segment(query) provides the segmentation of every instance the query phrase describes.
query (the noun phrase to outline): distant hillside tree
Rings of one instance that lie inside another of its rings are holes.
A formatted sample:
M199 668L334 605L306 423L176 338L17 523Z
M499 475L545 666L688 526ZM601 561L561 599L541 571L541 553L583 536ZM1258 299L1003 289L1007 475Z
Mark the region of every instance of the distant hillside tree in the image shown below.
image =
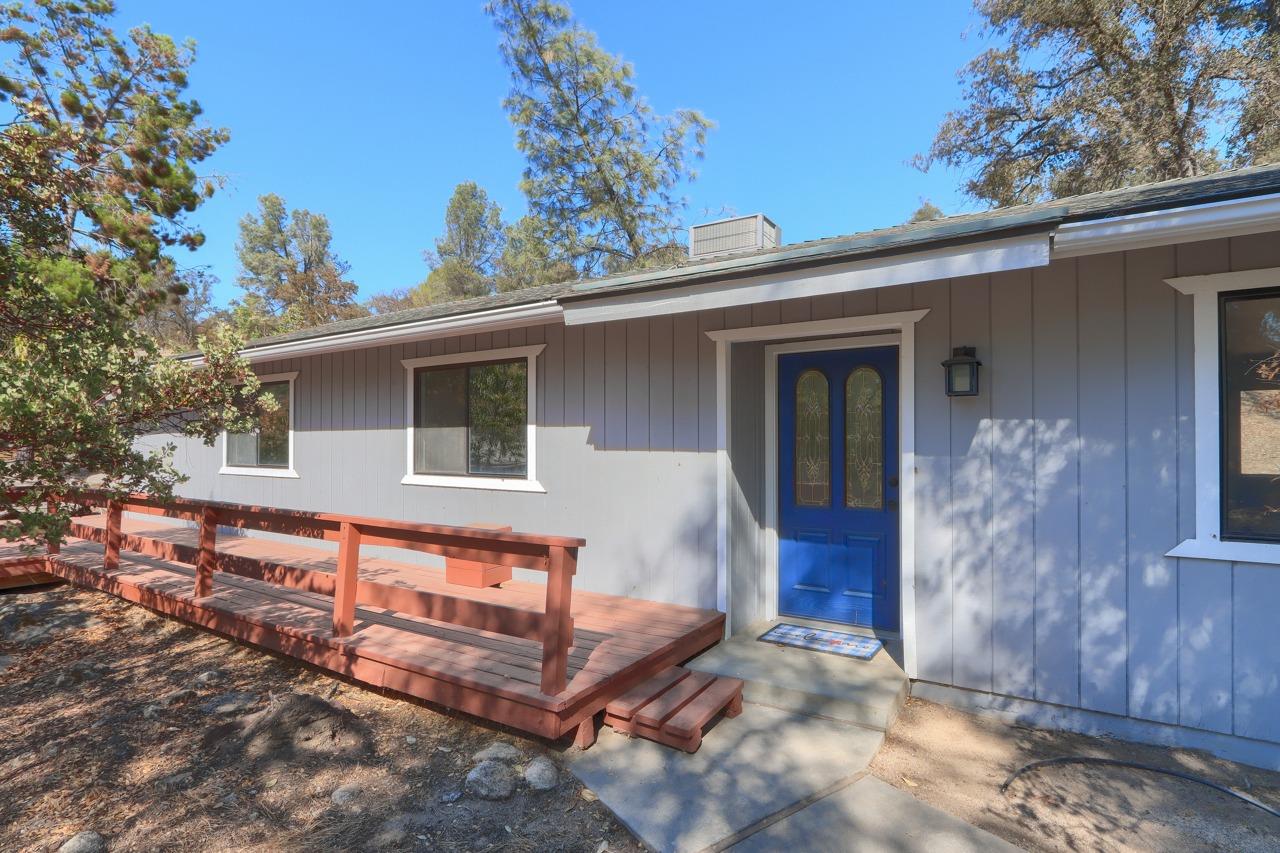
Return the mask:
M425 253L431 272L421 286L424 302L443 302L491 294L495 290L494 279L497 261L503 251L505 239L501 207L490 199L484 189L469 181L456 186L446 208L444 234L435 241L435 250Z
M236 248L241 267L238 283L246 292L246 298L236 304L242 313L263 313L263 325L277 331L310 327L367 313L354 300L358 287L346 277L351 267L331 250L332 233L327 217L300 208L287 213L284 200L274 193L260 196L258 215L248 214L240 221L240 236Z
M709 121L696 110L681 109L662 117L635 91L632 66L601 48L594 33L581 29L566 6L545 0L495 0L486 7L501 34L500 50L511 71L512 87L504 105L516 130L517 146L528 160L521 186L532 214L545 230L543 240L584 275L669 262L680 256L679 219L685 203L678 190L696 176L691 162L702 157Z
M908 220L908 224L918 223L943 218L944 214L940 208L927 199L922 199L920 205Z
M577 271L571 262L553 249L547 238L547 227L534 216L525 216L505 228L503 250L497 261L495 272L495 284L498 291L505 292L549 284L572 281L577 277Z
M202 269L176 270L172 264L165 264L156 274L157 283L168 293L166 298L141 317L139 326L157 341L162 351L170 354L188 352L197 348L199 339L217 315L213 302L212 287L217 279ZM185 296L176 296L173 291L185 287Z
M432 304L420 287L410 288L397 288L387 291L376 293L367 298L363 305L370 313L381 315Z
M473 182L464 182L456 187L446 208L444 234L436 240L434 250L424 253L431 272L416 288L396 290L371 297L366 304L370 310L381 314L404 309L483 296L576 278L577 272L571 263L556 256L546 238L547 229L533 216L525 216L511 225L503 222L501 206L490 200L485 190Z
M1280 156L1280 34L1274 0L980 0L976 8L986 20L986 34L1001 38L1004 45L984 51L961 72L964 106L947 115L928 153L916 159L923 169L936 162L972 171L966 190L972 197L1001 206L1211 172L1227 164L1264 163Z

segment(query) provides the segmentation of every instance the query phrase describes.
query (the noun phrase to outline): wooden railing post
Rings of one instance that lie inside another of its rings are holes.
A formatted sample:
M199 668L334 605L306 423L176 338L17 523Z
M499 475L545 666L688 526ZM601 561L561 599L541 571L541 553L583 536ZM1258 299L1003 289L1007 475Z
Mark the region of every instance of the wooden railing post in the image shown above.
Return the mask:
M203 598L212 594L213 576L217 563L216 545L217 523L217 511L210 507L204 507L201 512L201 516L198 541L199 551L197 560L194 598Z
M52 497L47 500L47 513L51 516L56 514L58 505L56 500ZM56 555L60 553L60 545L50 540L47 546L47 553L50 555Z
M119 556L122 538L122 507L119 501L112 500L107 502L106 542L103 562L105 571L110 572L116 571L119 567Z
M337 575L335 587L333 619L333 633L335 637L347 637L354 631L354 624L358 575L358 564L361 536L360 530L353 523L342 521L340 527Z
M565 690L567 683L567 658L573 635L573 621L571 617L572 580L576 570L576 549L552 545L549 551L545 613L542 631L543 650L541 676L541 691L548 695L557 695Z

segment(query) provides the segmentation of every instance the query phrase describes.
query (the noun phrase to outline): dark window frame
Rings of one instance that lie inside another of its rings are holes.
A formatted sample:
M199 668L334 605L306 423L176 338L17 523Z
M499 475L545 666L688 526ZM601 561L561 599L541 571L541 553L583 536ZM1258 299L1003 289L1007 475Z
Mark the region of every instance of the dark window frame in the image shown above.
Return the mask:
M261 462L261 425L251 433L233 433L228 431L225 436L224 467L232 469L258 469L276 471L291 471L293 464L292 434L294 427L294 391L292 378L284 378L260 382L260 391L265 391L272 386L282 385L286 387L287 403L285 439L286 443L286 462L279 464ZM232 462L230 444L233 435L253 435L257 440L255 444L255 463Z
M1231 362L1228 351L1227 303L1234 301L1250 301L1266 299L1280 299L1280 286L1219 292L1217 302L1217 320L1218 342L1217 350L1219 450L1218 482L1219 488L1219 540L1229 542L1280 544L1280 531L1272 535L1257 533L1232 533L1228 510L1232 494L1231 481L1232 471L1241 465L1239 443L1232 454L1231 437L1240 433L1239 404L1232 405L1227 370Z
M529 480L529 439L526 431L524 464L524 470L520 474L475 472L471 468L471 439L472 419L470 370L479 367L509 364L518 364L524 368L525 418L526 430L531 416L529 403L530 359L520 356L511 358L490 359L449 364L429 365L414 367L411 372L412 390L411 422L410 427L411 431L419 430L419 393L418 376L423 373L462 370L465 376L463 406L465 421L466 473L419 470L414 456L410 458L410 475L425 477L451 477L482 478L496 480Z

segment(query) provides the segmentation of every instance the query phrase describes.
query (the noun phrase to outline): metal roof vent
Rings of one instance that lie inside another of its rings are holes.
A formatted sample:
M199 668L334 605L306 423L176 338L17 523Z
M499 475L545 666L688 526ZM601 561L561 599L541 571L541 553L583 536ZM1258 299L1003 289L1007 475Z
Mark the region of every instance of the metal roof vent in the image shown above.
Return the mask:
M781 229L761 213L721 220L690 227L689 253L690 259L699 259L717 255L777 248L781 243Z

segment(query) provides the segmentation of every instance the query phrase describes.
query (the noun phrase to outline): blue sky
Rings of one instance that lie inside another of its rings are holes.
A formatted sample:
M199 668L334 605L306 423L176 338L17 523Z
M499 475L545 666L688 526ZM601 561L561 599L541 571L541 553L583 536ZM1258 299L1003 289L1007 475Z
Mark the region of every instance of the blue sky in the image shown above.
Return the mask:
M444 205L457 182L475 179L515 219L525 206L517 187L523 163L501 103L510 82L497 50L497 34L478 0L351 4L331 2L119 0L118 29L145 22L161 32L199 42L191 89L211 123L229 128L232 139L206 166L227 178L227 186L195 214L208 243L183 264L206 265L221 281L215 295L224 304L237 295L235 245L238 221L266 191L281 194L289 205L325 213L333 226L336 253L350 262L362 296L417 283L427 272L421 256L441 230ZM853 2L699 2L579 0L571 4L582 25L597 32L604 47L634 63L638 88L659 112L695 107L716 121L698 179L687 188L686 223L732 213L764 212L782 227L786 243L900 223L927 197L951 214L977 208L959 194L960 176L938 169L925 176L907 164L912 155L927 147L944 112L958 104L957 70L983 48L978 22L966 0L890 4Z

